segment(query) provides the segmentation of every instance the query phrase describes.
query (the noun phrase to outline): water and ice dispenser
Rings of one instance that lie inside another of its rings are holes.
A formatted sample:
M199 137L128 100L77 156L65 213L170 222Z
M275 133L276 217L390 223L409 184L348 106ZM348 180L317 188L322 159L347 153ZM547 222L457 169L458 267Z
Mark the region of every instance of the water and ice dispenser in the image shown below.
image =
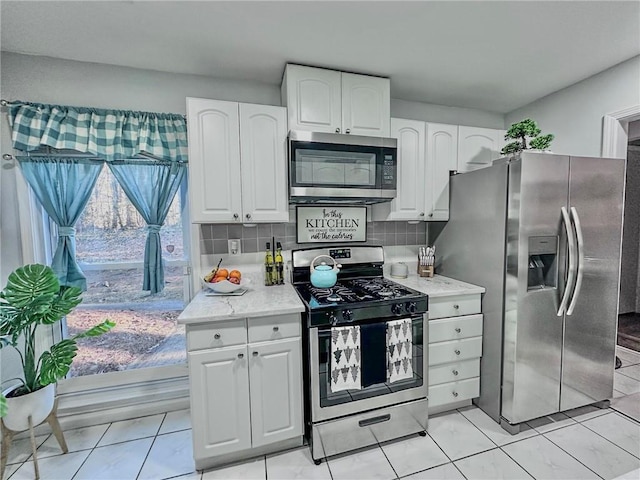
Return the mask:
M558 267L557 263L558 251L558 236L535 236L529 237L528 274L528 290L536 290L557 287Z

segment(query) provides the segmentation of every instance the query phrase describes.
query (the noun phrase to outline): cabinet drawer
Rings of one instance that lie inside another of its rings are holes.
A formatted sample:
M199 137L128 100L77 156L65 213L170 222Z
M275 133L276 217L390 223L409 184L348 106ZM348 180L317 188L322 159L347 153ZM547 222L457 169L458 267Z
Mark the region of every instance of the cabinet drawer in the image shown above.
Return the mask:
M461 295L445 297L429 298L429 319L433 319L458 316L477 314L481 313L481 294L475 294L471 295Z
M247 333L246 324L244 319L239 320L225 321L200 325L187 326L187 347L188 351L212 348L226 347L235 345L246 344L247 340Z
M428 322L429 330L429 344L433 343L472 337L481 336L483 328L483 315L470 315L468 316L447 318L436 320L431 320Z
M250 343L257 342L275 340L286 338L297 337L301 335L301 320L299 314L291 314L287 315L283 315L264 317L252 319L248 319L248 337Z
M429 386L450 382L458 381L474 377L478 377L480 374L480 359L474 359L460 362L450 363L430 367L428 373L428 378Z
M482 337L473 337L473 338L429 344L429 365L432 366L440 364L454 362L481 357L482 353Z
M429 386L429 408L435 407L449 403L457 402L474 398L479 396L480 390L480 379L476 377L470 379L433 386Z

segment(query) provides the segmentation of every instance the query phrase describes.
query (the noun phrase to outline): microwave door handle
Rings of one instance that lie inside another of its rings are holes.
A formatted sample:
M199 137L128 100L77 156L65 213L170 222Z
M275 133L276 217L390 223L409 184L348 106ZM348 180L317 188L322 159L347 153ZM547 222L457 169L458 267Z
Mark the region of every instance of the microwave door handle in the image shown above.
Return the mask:
M569 215L566 207L562 207L561 212L563 223L565 227L567 238L569 253L568 277L557 314L558 317L561 317L565 311L567 305L569 293L572 291L575 278L575 242L571 226Z
M571 207L571 215L576 233L578 254L577 277L575 288L571 301L567 310L567 315L572 315L576 305L576 303L580 293L583 281L585 256L584 249L584 239L580 219L577 211L575 207Z

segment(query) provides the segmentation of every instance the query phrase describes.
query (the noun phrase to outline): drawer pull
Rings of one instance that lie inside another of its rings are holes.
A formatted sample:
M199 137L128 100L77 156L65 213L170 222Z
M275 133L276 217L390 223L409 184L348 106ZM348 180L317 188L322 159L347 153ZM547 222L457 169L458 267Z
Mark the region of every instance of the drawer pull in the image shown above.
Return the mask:
M452 392L453 397L457 397L458 395L458 393L454 391L455 392Z
M456 355L460 355L461 351L460 353L460 350L457 349L454 351Z
M278 326L274 326L273 329L274 332L278 332L279 331L279 327Z
M460 327L456 327L455 329L456 333L461 333L461 329Z
M453 307L453 308L457 310L459 309L459 305L458 304L454 304Z
M251 354L255 357L257 357L259 354L259 352L255 351Z
M379 423L385 422L390 420L391 416L390 414L385 414L387 415L382 415L377 417L373 417L368 419L362 420L358 423L360 427L364 427Z
M242 353L240 353L236 356L240 359L244 358L244 354Z
M220 340L221 336L219 333L215 333L217 334L214 334L214 339L218 340L219 338Z
M452 372L454 376L458 376L459 372L458 371L454 369Z

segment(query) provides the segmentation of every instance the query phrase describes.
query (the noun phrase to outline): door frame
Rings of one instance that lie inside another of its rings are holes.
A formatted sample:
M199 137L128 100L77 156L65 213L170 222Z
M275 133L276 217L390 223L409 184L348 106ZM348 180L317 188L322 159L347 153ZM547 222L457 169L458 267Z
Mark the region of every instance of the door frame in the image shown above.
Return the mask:
M640 104L604 115L603 120L602 149L602 156L612 158L627 158L628 133L628 124L633 121L640 120Z

